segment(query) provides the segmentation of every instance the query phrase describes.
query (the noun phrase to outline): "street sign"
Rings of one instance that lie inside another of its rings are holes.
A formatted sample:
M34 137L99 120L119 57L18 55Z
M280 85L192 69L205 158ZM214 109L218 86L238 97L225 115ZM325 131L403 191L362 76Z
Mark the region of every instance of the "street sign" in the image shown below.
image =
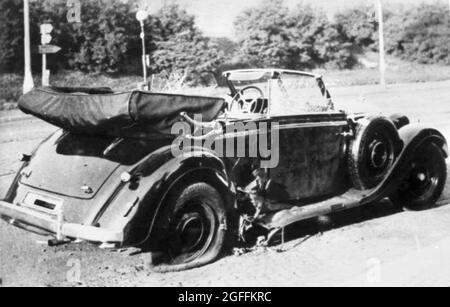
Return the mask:
M42 86L49 86L50 76L50 72L47 68L47 54L51 54L59 52L61 49L60 47L48 44L53 40L51 34L54 28L51 24L47 23L40 26L41 38L41 44L39 47L39 51L42 55Z
M39 53L42 54L53 54L58 53L61 49L60 47L53 45L40 45L39 48Z
M148 12L145 10L139 10L136 15L136 19L140 22L145 21L148 17Z
M48 44L51 42L52 38L52 36L50 35L54 28L53 27L51 24L43 24L40 26L41 38L41 44L44 45Z
M54 28L52 25L53 24L43 24L40 26L41 34L48 34L52 32Z

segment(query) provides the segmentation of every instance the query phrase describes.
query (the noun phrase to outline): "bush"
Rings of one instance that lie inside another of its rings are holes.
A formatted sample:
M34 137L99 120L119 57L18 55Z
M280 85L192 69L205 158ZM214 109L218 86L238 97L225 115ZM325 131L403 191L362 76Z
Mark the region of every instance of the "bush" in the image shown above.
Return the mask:
M159 73L163 72L169 75L181 71L186 75L185 82L191 85L201 84L202 85L208 85L215 81L215 77L218 69L224 58L223 54L217 50L217 46L208 38L204 37L201 32L197 29L194 16L188 14L177 5L169 5L162 9L158 14L158 25L161 30L159 33L159 38L154 42L156 50L152 53L152 72Z
M293 32L293 40L296 51L294 54L299 60L294 67L299 69L306 68L324 67L333 68L351 68L356 62L352 50L352 45L340 31L337 24L331 23L326 15L323 11L315 11L309 6L300 5L293 12L293 17L295 28Z
M135 19L136 11L133 1L113 0L82 0L81 24L68 23L66 0L42 0L31 3L31 14L32 46L40 45L39 25L49 21L54 27L52 44L62 47L62 52L52 55L49 62L53 71L61 68L86 72L115 74L120 73L141 73L141 54L140 23ZM168 5L146 21L146 38L147 52L152 55L152 72L186 70L188 75L187 80L193 83L207 83L214 79L213 75L221 62L221 55L210 41L202 35L196 26L194 17L176 5ZM2 70L19 71L23 69L23 39L22 0L1 0L0 5L0 66ZM38 55L34 54L33 63L39 68L41 62ZM8 19L11 15L15 18Z
M89 72L96 72L115 73L123 71L128 62L128 54L139 46L139 24L134 18L132 3L116 0L88 0L82 2L81 23L68 23L66 16L67 12L66 1L58 0L39 1L40 5L34 9L33 14L39 16L39 23L48 22L52 23L55 29L52 34L54 38L53 43L63 48L62 52L56 56L57 61L66 68Z
M23 11L23 0L0 0L0 71L4 72L23 71L24 63L24 42L23 38L24 34ZM37 46L40 42L38 22L38 14L31 14L30 19L30 23L31 39L32 45ZM40 2L30 2L30 11L36 12ZM34 63L37 63L40 57L38 54L32 54ZM35 68L39 68L39 65L35 65Z
M340 33L335 25L331 23L323 12L317 12L307 5L298 5L296 9L291 12L284 5L282 0L270 1L266 0L261 5L246 10L236 19L235 26L238 40L242 47L241 49L242 57L258 66L264 66L297 69L312 68L329 64L333 66L350 67L354 61L351 46Z
M23 13L23 5L21 0L2 0L0 3L0 71L9 71L19 69L21 62L19 59L24 56L22 49L23 43L21 28L23 31L23 26L19 23L23 20L13 19L9 18L12 16L21 16Z
M343 35L361 52L367 48L373 51L378 48L378 21L374 6L363 5L365 6L353 8L340 13L336 14L335 21Z
M406 60L413 61L426 64L435 63L450 65L450 16L447 6L442 4L424 4L407 10L390 18L387 23L386 42L387 40L387 51Z
M23 77L15 74L0 74L0 101L9 102L15 102L22 94Z

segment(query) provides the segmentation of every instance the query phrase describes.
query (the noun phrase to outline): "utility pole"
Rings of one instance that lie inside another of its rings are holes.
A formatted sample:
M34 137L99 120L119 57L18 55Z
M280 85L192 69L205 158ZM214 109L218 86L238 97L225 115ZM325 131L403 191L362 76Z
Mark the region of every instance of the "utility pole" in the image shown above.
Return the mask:
M379 54L380 52L379 58L380 80L380 84L384 89L386 86L386 69L385 50L384 29L384 20L383 11L382 0L376 0L376 4L378 12L379 26Z
M32 75L31 66L31 58L30 33L29 10L29 0L24 0L24 59L25 69L23 89L23 93L26 94L34 88L34 83Z

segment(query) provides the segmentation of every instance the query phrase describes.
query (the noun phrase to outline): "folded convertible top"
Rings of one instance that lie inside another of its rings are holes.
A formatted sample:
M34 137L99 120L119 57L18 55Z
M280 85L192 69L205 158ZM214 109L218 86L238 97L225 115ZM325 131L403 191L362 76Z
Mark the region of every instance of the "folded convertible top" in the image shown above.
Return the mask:
M116 136L143 136L156 133L161 134L170 134L172 125L180 120L179 113L184 112L191 115L201 114L204 121L213 121L224 107L224 100L220 98L155 93L136 91L121 93L115 93L107 88L65 88L47 87L35 89L20 98L18 107L24 112L35 116L54 125L73 132L91 134L104 134Z

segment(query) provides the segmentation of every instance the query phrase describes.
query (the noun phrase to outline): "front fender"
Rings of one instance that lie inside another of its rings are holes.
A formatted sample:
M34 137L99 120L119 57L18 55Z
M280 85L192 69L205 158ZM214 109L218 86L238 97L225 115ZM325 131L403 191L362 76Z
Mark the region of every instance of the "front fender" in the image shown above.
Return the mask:
M432 142L439 146L443 151L443 152L448 159L449 153L448 145L446 139L443 134L436 129L425 125L413 124L415 125L408 125L399 130L400 136L405 146L408 146L417 142Z
M442 133L433 128L421 125L408 125L399 130L400 137L403 142L403 149L394 165L389 173L380 185L374 189L362 200L362 204L368 204L376 202L392 194L397 188L407 174L410 163L418 149L422 146L428 144L433 143L441 148L446 157L448 157L448 145L446 140Z

